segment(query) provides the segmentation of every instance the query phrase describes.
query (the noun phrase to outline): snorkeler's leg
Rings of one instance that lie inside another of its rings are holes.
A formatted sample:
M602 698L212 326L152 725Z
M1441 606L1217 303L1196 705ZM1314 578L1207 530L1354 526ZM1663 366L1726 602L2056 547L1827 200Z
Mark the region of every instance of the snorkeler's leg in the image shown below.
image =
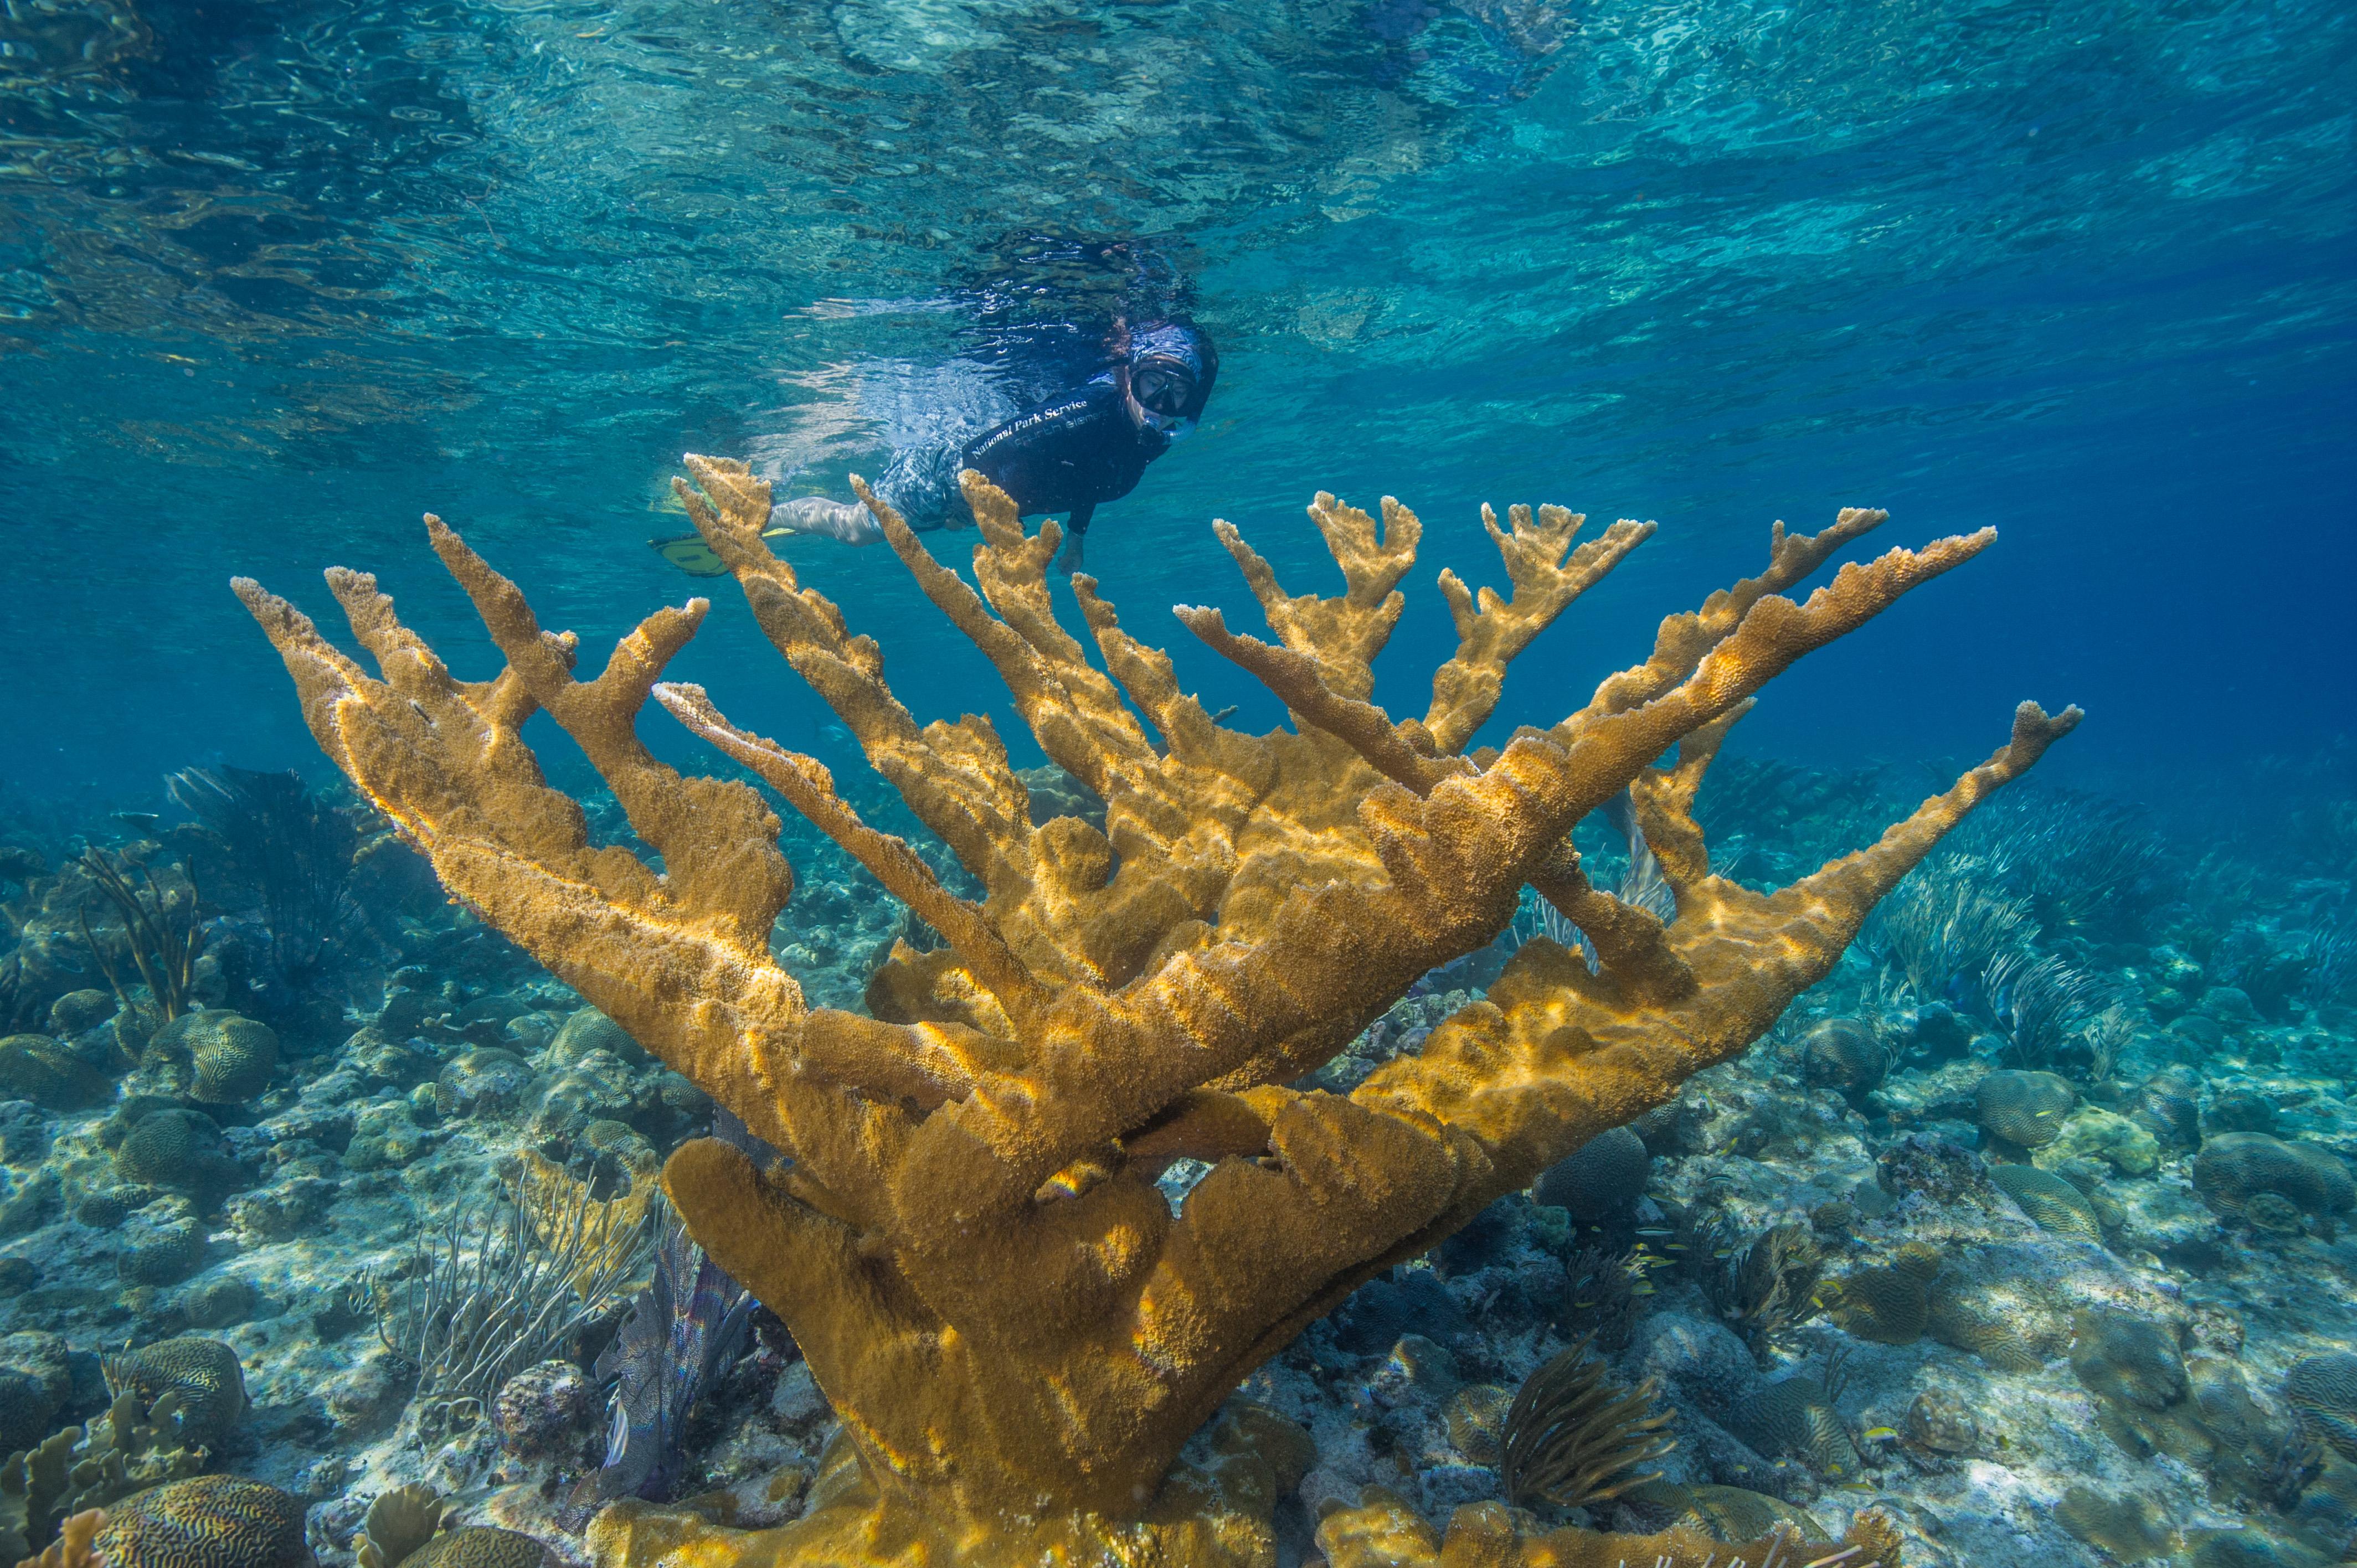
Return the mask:
M824 497L813 496L795 499L774 505L770 515L770 527L799 532L823 534L849 544L864 545L882 539L881 526L863 503L837 501Z

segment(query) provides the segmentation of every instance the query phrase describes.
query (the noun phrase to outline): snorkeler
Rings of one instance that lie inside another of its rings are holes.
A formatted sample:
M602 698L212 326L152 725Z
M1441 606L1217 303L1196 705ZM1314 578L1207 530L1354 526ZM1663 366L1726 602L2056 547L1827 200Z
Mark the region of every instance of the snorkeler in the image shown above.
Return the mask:
M964 439L953 424L948 434L898 449L874 489L876 496L915 528L952 527L952 507L965 507L957 487L958 469L974 469L1013 497L1018 515L1067 514L1062 571L1082 569L1082 543L1097 506L1130 494L1149 464L1196 426L1219 371L1219 351L1187 316L1172 316L1138 327L1116 321L1093 361L1093 374ZM850 544L873 544L885 532L862 501L803 495L770 508L768 539L781 533L821 533ZM699 537L652 542L682 571L704 577L725 570Z

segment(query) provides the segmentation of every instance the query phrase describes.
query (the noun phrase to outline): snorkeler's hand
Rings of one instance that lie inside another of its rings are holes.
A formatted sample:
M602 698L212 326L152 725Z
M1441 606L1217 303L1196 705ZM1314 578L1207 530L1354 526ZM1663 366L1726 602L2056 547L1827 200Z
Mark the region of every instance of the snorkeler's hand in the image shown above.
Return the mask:
M770 518L770 528L824 535L857 546L873 542L883 537L880 526L863 503L836 501L822 496L798 498L773 506Z
M1074 532L1068 539L1056 562L1056 572L1066 575L1077 574L1085 570L1083 547L1085 536Z

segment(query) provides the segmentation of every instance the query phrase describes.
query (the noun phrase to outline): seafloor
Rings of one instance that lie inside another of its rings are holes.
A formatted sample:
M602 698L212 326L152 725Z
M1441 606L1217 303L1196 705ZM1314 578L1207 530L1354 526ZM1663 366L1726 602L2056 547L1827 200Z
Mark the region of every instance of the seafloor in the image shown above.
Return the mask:
M2256 768L2230 809L2166 820L2115 800L2022 788L1988 809L1908 881L1838 970L1744 1058L1693 1079L1677 1102L1592 1145L1420 1261L1368 1285L1252 1378L1243 1391L1310 1428L1318 1460L1278 1516L1287 1562L1316 1561L1315 1520L1378 1483L1442 1523L1458 1504L1500 1497L1500 1428L1515 1387L1555 1353L1588 1337L1625 1385L1651 1385L1676 1445L1587 1520L1638 1530L1680 1520L1742 1540L1802 1509L1827 1537L1868 1506L1898 1521L1910 1564L2306 1563L2347 1561L2357 1534L2357 1373L2351 1079L2357 1071L2357 761L2346 748ZM403 1485L428 1487L465 1523L506 1525L578 1563L580 1520L611 1497L729 1494L737 1524L792 1519L834 1423L782 1324L710 1278L656 1301L640 1209L669 1150L715 1129L709 1101L459 906L365 809L227 769L179 776L156 816L0 801L0 1542L9 1561L44 1546L65 1512L197 1473L265 1482L322 1564L353 1563L371 1501ZM1910 794L1891 771L1832 775L1726 759L1700 805L1725 875L1770 886L1870 838ZM801 886L772 945L818 1004L857 1007L869 970L917 923L832 845L789 836ZM1429 978L1318 1077L1342 1089L1481 990L1513 946L1550 929L1536 904L1493 949ZM491 1348L434 1342L432 1289L497 1291L527 1279L538 1317L483 1328ZM1038 811L1089 810L1076 785L1039 771ZM1625 868L1608 835L1582 833L1593 866ZM628 837L608 799L589 809L611 839ZM1527 1498L1545 1521L1582 1517Z

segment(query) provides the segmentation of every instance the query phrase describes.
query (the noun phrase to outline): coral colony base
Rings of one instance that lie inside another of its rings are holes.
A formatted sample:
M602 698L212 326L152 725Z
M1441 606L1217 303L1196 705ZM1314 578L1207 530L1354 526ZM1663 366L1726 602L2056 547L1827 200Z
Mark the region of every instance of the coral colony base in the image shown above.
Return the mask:
M985 719L917 725L884 683L881 653L761 542L770 495L740 464L692 458L679 495L774 643L982 892L962 897L905 842L867 824L817 761L731 725L702 689L660 679L707 612L704 600L650 617L583 682L575 638L542 630L520 592L434 518L427 532L508 660L490 682L456 681L364 574L329 573L374 679L253 581L235 587L284 656L321 746L457 896L779 1154L765 1168L741 1140L696 1139L671 1155L662 1182L694 1238L782 1320L842 1424L801 1519L761 1531L626 1501L597 1513L587 1539L605 1563L1275 1563L1274 1509L1317 1461L1307 1436L1258 1407L1221 1408L1245 1377L1374 1275L1425 1252L1598 1134L1670 1102L1689 1076L1743 1052L1837 961L1873 908L1967 812L2078 721L2023 704L2007 746L1867 847L1766 896L1715 875L1690 807L1727 731L1776 673L1987 546L1989 531L1846 566L1802 604L1779 596L1883 516L1853 510L1814 538L1776 533L1767 571L1663 623L1653 651L1559 724L1467 755L1513 656L1651 532L1626 521L1573 550L1579 518L1553 507L1489 525L1513 585L1506 599L1441 575L1459 633L1425 718L1395 721L1367 699L1421 526L1388 499L1381 521L1320 494L1310 510L1348 583L1340 597L1290 596L1232 526L1218 524L1279 642L1231 634L1216 610L1179 608L1184 623L1285 699L1299 728L1251 737L1215 725L1082 576L1072 585L1110 676L1053 619L1046 575L1060 530L1026 537L1006 497L969 473L979 596L862 488L920 588L992 663L1047 756L1104 803L1103 822L1031 820L1028 793ZM649 696L777 790L939 935L939 947L897 944L866 987L866 1012L812 1007L768 945L794 882L770 805L747 783L683 777L647 752L633 726ZM1446 1543L1397 1498L1375 1491L1323 1521L1318 1541L1332 1563L1699 1561L1725 1550L1691 1530L1637 1540L1523 1528L1498 1503L1458 1512ZM1343 1094L1303 1085L1426 974L1493 942L1530 886L1583 934L1598 967L1544 939L1524 944L1493 985ZM1671 924L1591 885L1566 836L1622 792L1676 902ZM548 787L518 731L544 710L579 744L662 866L589 840L581 806ZM1786 1530L1733 1554L1815 1560L1843 1546ZM1841 1562L1892 1558L1895 1528L1865 1514ZM1160 1182L1184 1161L1210 1165L1174 1210Z
M1208 719L1082 579L1075 585L1109 677L1048 616L1054 527L1027 539L997 494L976 486L978 597L897 525L901 558L1002 676L1053 764L1016 771L984 720L918 726L883 686L878 653L758 541L765 493L734 465L695 461L689 507L789 662L827 698L896 793L736 730L701 692L658 681L705 607L657 615L586 685L516 593L437 523L430 532L509 659L494 681L457 682L362 576L331 578L381 675L370 678L280 600L240 585L295 671L314 731L363 795L341 805L284 776L188 769L170 781L188 822L135 813L75 823L0 801L0 1558L194 1568L1093 1562L1374 1568L1388 1564L2323 1564L2357 1540L2357 1368L2349 1308L2312 1282L2347 1276L2356 846L2344 757L2264 779L2274 823L2186 854L2134 812L2086 798L2010 791L1958 822L2073 721L2024 707L2008 746L1911 814L1879 775L1827 775L1718 755L1728 724L1781 667L1984 545L1986 534L1846 568L1803 605L1778 596L1879 516L1775 542L1769 572L1664 623L1654 651L1561 725L1466 755L1511 658L1643 535L1626 522L1574 550L1577 519L1551 508L1491 525L1513 586L1503 599L1442 575L1461 634L1426 718L1395 724L1366 700L1418 533L1412 513L1313 506L1348 591L1297 599L1222 525L1277 636L1266 645L1188 609L1189 626L1285 696L1297 731L1246 737ZM780 820L747 784L677 778L638 747L631 724L649 695L778 789L803 821ZM548 788L517 731L544 706L608 779L576 801Z

